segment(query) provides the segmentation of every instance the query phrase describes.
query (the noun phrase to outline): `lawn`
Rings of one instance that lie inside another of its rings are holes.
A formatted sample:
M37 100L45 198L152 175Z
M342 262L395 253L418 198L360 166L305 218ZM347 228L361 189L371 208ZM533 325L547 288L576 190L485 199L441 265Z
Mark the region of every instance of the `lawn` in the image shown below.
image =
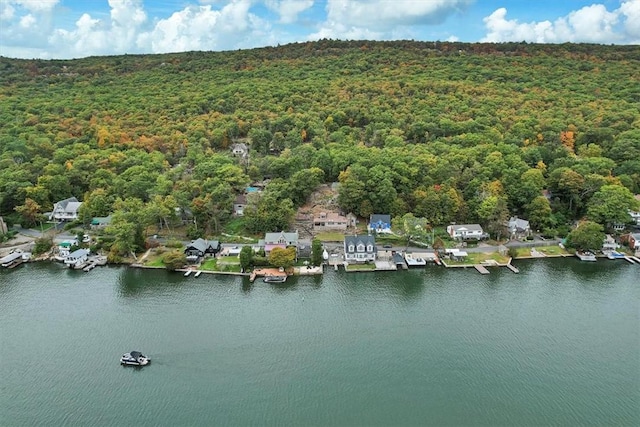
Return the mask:
M217 263L217 259L213 258L209 258L201 264L200 269L200 270L209 271L217 271L218 269Z
M500 254L496 252L491 253L469 253L465 260L461 261L445 260L446 264L451 265L471 265L480 264L483 262L493 260L500 264L507 264L509 260L509 256Z
M234 255L235 256L222 256L217 259L217 261L218 265L223 264L240 264L240 260L239 257Z
M543 253L546 255L551 255L549 256L568 254L568 252L564 249L557 245L551 245L553 246L548 246L538 247L534 248L539 252Z
M161 250L151 250L147 257L144 261L144 266L157 267L166 267L163 261L164 255L168 252Z
M317 234L315 237L317 239L324 242L340 242L344 241L344 234L336 231L334 232L325 231L327 232L322 232Z

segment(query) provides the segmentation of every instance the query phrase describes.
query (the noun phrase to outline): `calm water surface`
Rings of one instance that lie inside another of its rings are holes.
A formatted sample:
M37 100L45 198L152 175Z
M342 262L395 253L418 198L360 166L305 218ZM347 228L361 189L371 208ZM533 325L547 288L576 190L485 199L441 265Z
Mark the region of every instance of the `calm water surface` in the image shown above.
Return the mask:
M520 262L521 275L493 269L488 277L471 270L447 270L436 267L406 272L352 274L329 272L322 278L297 278L280 285L250 284L241 278L205 275L195 278L158 271L100 267L89 273L70 271L54 264L30 264L11 271L0 271L0 424L9 426L62 425L463 425L640 425L640 267L621 261L600 261L591 265L568 259ZM122 352L139 348L154 360L144 369L121 367L117 361Z

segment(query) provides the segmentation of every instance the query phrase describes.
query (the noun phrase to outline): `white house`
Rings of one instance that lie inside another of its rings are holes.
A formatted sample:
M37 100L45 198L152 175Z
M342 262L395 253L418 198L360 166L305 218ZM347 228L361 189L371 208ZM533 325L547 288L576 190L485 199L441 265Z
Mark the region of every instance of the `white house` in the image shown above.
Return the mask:
M447 226L447 231L450 236L455 239L467 240L468 239L481 239L486 237L486 236L482 228L479 224L461 224L459 225L451 225Z
M322 212L313 218L313 227L314 231L322 231L331 230L344 231L348 228L349 221L346 217L335 212Z
M345 261L358 262L375 261L376 257L376 251L375 238L371 235L358 235L354 236L345 236L344 247Z
M49 216L49 220L66 221L72 221L78 219L78 211L82 203L78 201L75 197L72 197L67 199L62 200L54 204L53 210Z
M90 251L86 249L79 249L69 254L63 262L71 268L75 268L83 264L87 261Z

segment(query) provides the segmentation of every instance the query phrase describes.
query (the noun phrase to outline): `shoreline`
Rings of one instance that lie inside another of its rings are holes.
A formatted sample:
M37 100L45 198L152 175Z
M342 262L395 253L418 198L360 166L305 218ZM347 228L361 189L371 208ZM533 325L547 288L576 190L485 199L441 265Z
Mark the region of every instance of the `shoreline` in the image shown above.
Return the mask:
M451 264L441 260L443 268L475 268L487 275L486 267L507 267L517 274L517 268L512 265L512 261L552 258L570 258L577 257L572 253L544 254L540 252L536 255L515 256L506 263L502 262L491 262L483 261L479 263L461 263ZM425 268L429 265L411 266L404 268L359 268L357 264L351 264L349 269L343 264L327 263L320 267L306 268L301 266L295 267L289 276L303 276L324 275L325 266L338 272L340 265L345 273L356 273L385 272L412 269ZM194 265L186 268L180 268L173 271L183 273L192 272L198 275L202 273L227 276L252 277L255 271L270 267L258 267L251 272L218 271L212 270L203 270ZM20 249L31 249L34 244L34 238L24 236L13 242L6 242L0 246L0 258ZM149 266L142 263L149 254L149 250L131 262L106 263L107 266L125 266L134 268L169 271L163 266ZM50 253L38 255L22 263L39 262L57 262ZM596 258L608 260L607 255L599 254ZM628 257L635 257L624 253Z

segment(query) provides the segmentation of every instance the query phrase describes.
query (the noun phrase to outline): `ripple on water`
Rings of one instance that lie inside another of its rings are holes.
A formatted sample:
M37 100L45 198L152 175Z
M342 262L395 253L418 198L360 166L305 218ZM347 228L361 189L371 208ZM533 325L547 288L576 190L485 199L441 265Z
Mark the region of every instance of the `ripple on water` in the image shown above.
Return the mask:
M0 394L0 404L10 425L111 425L129 423L160 425L229 424L339 425L496 424L509 425L574 424L640 425L637 356L640 351L638 270L618 262L596 269L568 260L520 262L521 275L501 269L483 277L471 270L453 271L437 268L385 274L352 274L328 272L323 278L295 278L281 286L247 282L240 278L203 275L196 279L163 272L104 267L88 273L66 271L55 265L28 265L12 271L0 271L0 305L2 389L12 392ZM144 369L122 368L117 361L122 352L140 348L154 360Z

